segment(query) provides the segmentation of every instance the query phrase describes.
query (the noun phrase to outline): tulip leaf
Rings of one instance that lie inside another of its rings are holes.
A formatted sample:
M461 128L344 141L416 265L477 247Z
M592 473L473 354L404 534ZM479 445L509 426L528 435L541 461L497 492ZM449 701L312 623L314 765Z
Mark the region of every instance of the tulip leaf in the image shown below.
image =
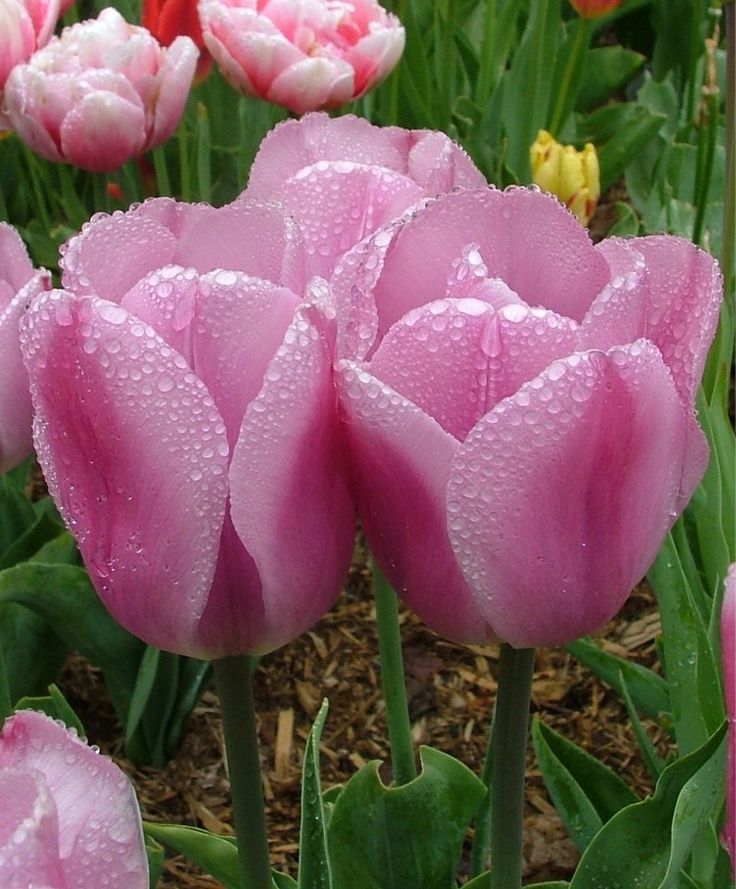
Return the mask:
M145 850L148 862L149 870L149 889L155 889L163 871L165 856L163 846L150 836L145 835Z
M646 766L652 777L657 780L665 765L664 761L659 757L639 717L627 686L625 677L621 673L620 680L622 693L631 724Z
M370 762L358 771L343 788L336 801L329 825L328 836L334 889L447 889L454 879L466 830L486 791L482 782L459 761L432 748L422 747L420 753L422 769L417 778L401 786L385 786L380 779L378 761Z
M491 872L487 871L479 875L464 885L462 889L491 889ZM544 881L546 882L525 885L525 889L569 889L569 883L564 881Z
M240 875L236 839L232 837L221 836L202 829L183 825L165 824L144 822L144 835L149 837L183 855L217 880L227 889L240 889Z
M0 553L3 557L6 551L20 535L33 525L36 519L36 515L30 502L23 492L17 488L7 476L1 476L0 481Z
M629 81L646 63L646 57L639 53L618 45L593 48L586 53L583 63L583 69L576 101L576 110L585 111L598 106L609 100L612 95L626 85Z
M648 577L659 604L663 630L664 671L670 686L673 719L679 752L686 754L698 748L708 737L713 727L723 719L724 709L718 669L706 627L684 570L680 552L689 546L681 518L678 527L668 534Z
M178 686L179 656L146 645L139 667L125 726L126 753L137 763L146 762L161 768L168 758L165 748L168 719L173 708Z
M589 638L585 637L566 644L565 649L578 661L586 666L597 676L622 695L621 675L625 678L631 698L637 709L645 715L658 720L662 713L668 713L671 708L667 683L663 677L640 665L626 661L602 649Z
M584 850L605 822L623 808L638 801L636 795L614 772L577 746L547 726L540 719L535 719L532 728L533 743L543 779L557 810L566 826L571 837L580 850Z
M570 889L598 889L609 884L612 874L621 886L644 886L648 889L677 889L690 884L680 873L680 868L689 855L697 832L720 805L725 764L725 742L726 722L701 748L667 766L660 777L653 797L626 807L611 818L587 847L570 885Z
M61 534L64 529L49 512L45 510L36 515L34 511L34 522L9 545L0 556L0 570L10 567L20 562L30 559L42 546Z
M321 791L319 753L319 745L322 731L328 710L328 700L324 699L310 732L306 746L303 765L302 784L299 864L298 885L299 889L332 889L332 880L327 841L327 815Z
M272 878L274 889L297 889L297 883L294 879L287 875L276 871L272 871Z
M3 650L3 661L4 677L11 704L22 697L42 695L61 670L69 648L47 623L45 619L22 605L4 601L0 590L0 644Z
M510 68L504 77L502 113L505 130L508 137L507 167L517 182L530 182L529 150L535 139L539 129L547 125L553 71L561 19L560 0L539 0L530 6L528 21L520 42L513 56ZM524 113L518 112L523 107Z
M16 705L16 710L28 709L44 712L52 718L63 722L67 727L75 730L80 737L86 737L86 733L80 720L57 686L52 684L48 689L49 695L43 696L21 698Z
M0 602L23 606L42 618L68 647L78 651L103 670L111 700L123 723L135 684L138 666L144 647L143 643L116 623L101 603L85 570L77 566L26 562L0 571Z

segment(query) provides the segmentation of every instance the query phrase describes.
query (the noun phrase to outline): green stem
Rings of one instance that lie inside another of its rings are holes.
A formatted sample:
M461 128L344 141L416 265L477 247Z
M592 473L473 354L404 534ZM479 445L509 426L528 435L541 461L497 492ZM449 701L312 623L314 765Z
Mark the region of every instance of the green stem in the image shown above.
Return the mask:
M471 848L470 869L471 878L477 876L486 870L490 843L491 803L492 796L490 791L492 774L493 753L492 742L495 717L495 706L487 744L481 778L488 790L476 816L474 827L474 835Z
M389 125L398 125L400 90L402 70L402 64L401 60L390 76L389 81L388 112L388 118L386 122ZM406 0L398 0L395 9L397 17L403 22L405 18L404 11L404 7Z
M572 48L567 58L549 125L549 130L553 136L557 136L560 128L570 109L569 107L574 98L571 94L574 86L576 92L581 73L584 55L590 45L591 25L591 20L579 16L575 24L575 34Z
M520 889L522 877L522 843L525 771L529 718L529 706L534 663L534 649L515 649L504 643L501 647L500 667L496 705L491 738L491 878L490 889Z
M725 118L726 128L726 185L724 211L723 240L721 263L727 295L732 292L734 269L734 253L736 241L736 29L736 4L732 2L725 6L726 28L726 54L727 62Z
M255 711L253 695L251 659L246 656L220 658L212 663L220 700L233 806L234 821L238 843L238 853L241 878L241 889L271 889L272 884L270 868Z
M497 0L486 0L484 12L484 31L481 49L479 71L476 86L476 104L483 109L491 96L494 71L496 32L497 34L497 15L496 6Z
M162 146L151 151L156 178L158 196L172 196L172 191L165 154L165 148Z
M398 614L397 597L374 562L374 587L383 691L386 707L394 783L402 786L417 777L407 702Z

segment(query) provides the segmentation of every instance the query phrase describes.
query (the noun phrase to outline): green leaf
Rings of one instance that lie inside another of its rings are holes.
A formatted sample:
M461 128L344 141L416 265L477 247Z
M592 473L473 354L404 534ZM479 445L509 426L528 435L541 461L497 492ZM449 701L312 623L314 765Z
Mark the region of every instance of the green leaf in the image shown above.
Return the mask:
M48 689L49 695L43 696L21 698L16 705L16 710L40 710L54 719L62 721L66 726L75 730L79 737L84 738L86 733L79 718L66 700L57 686L52 684Z
M613 203L617 213L617 221L612 225L607 234L608 237L626 237L638 235L640 230L640 224L635 212L628 203L620 202Z
M565 649L574 657L615 690L622 694L621 675L625 677L628 690L637 709L645 715L657 720L662 713L668 713L671 708L667 683L663 677L640 665L626 661L602 649L589 638L584 637L566 645Z
M611 98L612 94L623 88L644 65L646 61L646 57L637 52L618 45L590 49L585 55L580 86L576 102L576 110L585 111L601 104Z
M0 476L0 556L4 556L5 552L18 537L34 524L36 516L32 506L22 490L19 490L7 476Z
M448 889L454 878L466 829L486 792L483 783L461 763L447 755L426 746L420 749L422 770L417 778L404 785L386 787L379 778L379 762L370 762L353 776L338 796L328 828L329 846L334 889Z
M652 777L657 780L664 767L665 763L658 755L644 728L637 712L626 683L625 677L621 673L620 678L621 689L628 715L645 763Z
M463 889L490 889L491 885L490 881L491 873L492 872L488 871L479 875L464 885ZM564 881L552 881L525 885L525 889L569 889L569 883Z
M144 835L149 837L183 855L216 879L227 889L240 889L240 881L236 838L222 836L197 828L182 825L164 824L144 822Z
M723 782L726 726L725 721L718 731L699 749L667 766L658 781L654 797L627 807L614 816L602 829L587 847L570 885L570 889L598 889L609 884L613 874L620 886L639 886L648 889L680 889L682 882L677 882L680 864L689 854L695 832L713 812Z
M0 570L13 566L19 562L28 560L44 545L62 533L63 529L49 512L43 511L36 518L34 512L35 521L8 546L0 557Z
M101 603L84 568L67 565L50 565L26 562L0 572L0 603L12 603L30 609L47 623L69 648L79 651L92 663L104 670L108 692L118 714L124 723L135 682L138 666L144 647L143 643L116 623Z
M148 861L149 869L149 889L155 889L163 871L165 857L163 848L152 836L145 836L145 850Z
M511 67L503 79L503 98L502 117L508 140L507 167L517 182L529 182L531 178L529 152L540 128L547 127L552 79L558 45L558 36L561 26L560 0L538 0L531 4L526 28L518 47L512 57Z
M332 880L327 841L327 821L324 802L321 791L319 753L319 745L322 731L328 710L328 700L324 699L308 737L303 764L301 810L299 867L298 882L299 889L332 889Z
M297 889L297 883L294 879L287 875L276 871L272 871L272 878L275 889Z
M637 797L617 775L589 754L535 718L532 728L532 736L535 750L543 779L557 810L566 826L571 837L581 851L585 849L604 823L621 809L637 801Z
M624 127L619 129L599 148L600 184L602 193L609 188L624 172L629 162L635 158L658 133L664 121L664 115L654 114L636 105Z
M664 671L669 684L673 718L678 748L684 754L698 748L709 737L709 727L719 724L723 717L723 700L720 687L719 672L711 646L706 625L696 604L677 547L686 548L688 543L680 518L678 527L668 534L648 577L659 604L663 630Z
M62 667L69 648L43 618L21 605L3 602L0 594L0 643L2 647L5 679L11 703L25 696L43 695L50 683L56 679Z

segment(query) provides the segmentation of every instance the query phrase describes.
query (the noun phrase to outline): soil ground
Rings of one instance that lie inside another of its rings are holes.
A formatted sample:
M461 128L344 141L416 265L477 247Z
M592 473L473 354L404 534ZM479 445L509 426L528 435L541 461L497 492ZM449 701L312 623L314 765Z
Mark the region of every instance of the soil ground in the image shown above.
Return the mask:
M345 781L369 759L389 760L369 571L364 556L357 556L346 591L331 612L306 635L262 660L254 680L273 866L296 875L301 759L310 725L324 696L331 703L321 747L323 788ZM179 755L162 770L135 768L122 754L122 731L108 702L101 675L78 655L69 660L60 685L86 726L90 741L114 757L134 780L145 819L186 823L224 834L231 833L231 815L218 702L214 690L207 691L189 718ZM416 744L429 744L460 759L477 772L481 771L496 686L498 647L480 648L456 645L436 637L405 609L401 615L410 712ZM542 649L537 652L532 699L532 713L606 763L642 797L652 791L652 782L641 758L621 699L561 649ZM530 750L525 818L525 878L529 882L570 877L579 856L552 806ZM617 654L658 670L654 640L660 629L655 603L645 585L634 591L621 613L598 634L598 643ZM160 889L216 889L221 885L179 856L168 858ZM661 755L667 754L667 736L658 725L644 722ZM460 869L467 866L467 849Z

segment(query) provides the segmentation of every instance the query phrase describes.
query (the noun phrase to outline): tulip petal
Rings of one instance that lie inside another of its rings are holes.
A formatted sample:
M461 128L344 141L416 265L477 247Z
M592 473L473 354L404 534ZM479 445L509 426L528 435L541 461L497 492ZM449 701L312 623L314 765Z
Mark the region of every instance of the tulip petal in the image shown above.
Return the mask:
M530 189L518 188L501 191L492 188L470 189L442 195L405 224L396 237L375 290L374 298L379 308L380 331L384 332L411 308L442 296L437 283L449 280L455 262L467 245L476 243L490 278L500 278L528 305L546 308L577 321L582 319L596 295L608 282L608 265L595 249L586 231L554 197Z
M354 91L354 72L351 66L341 59L324 56L319 56L303 59L290 65L272 80L264 97L271 101L289 108L293 112L299 114L321 107L336 108L352 99Z
M360 164L381 166L399 172L406 172L406 157L411 145L411 132L394 127L376 127L363 118L347 115L333 119L323 112L315 112L306 115L299 120L288 120L280 123L265 136L251 168L247 190L248 196L255 200L270 200L281 191L284 182L292 178L302 169L322 161L349 161Z
M494 637L492 631L476 607L449 545L446 522L445 499L446 486L453 457L459 443L431 417L357 363L342 360L338 363L337 383L349 440L357 486L360 518L373 554L389 580L425 623L442 636L461 642L485 642Z
M226 426L231 447L235 444L246 407L258 394L269 362L280 344L299 301L291 291L260 279L249 277L241 272L220 270L200 276L192 269L183 269L179 266L169 266L145 276L123 299L121 305L155 329L169 345L186 358L191 367L213 395Z
M517 647L561 644L593 630L612 617L650 565L674 516L684 466L687 431L692 416L681 404L670 375L656 347L643 340L623 348L602 352L576 353L564 361L556 361L536 380L532 380L480 420L456 455L448 487L449 538L478 605L501 637Z
M50 287L50 274L45 271L39 271L18 292L4 311L0 311L0 362L3 383L0 389L0 472L5 472L21 463L32 451L32 409L28 385L28 376L23 362L19 339L19 323L32 300Z
M414 142L408 154L408 175L421 185L427 196L433 196L459 188L481 188L487 185L484 177L463 149L452 141L443 133L436 131L420 131L412 131Z
M0 290L0 312L4 311L11 294L14 294L26 284L34 274L34 270L25 246L18 232L9 224L0 222L0 287L4 281L10 285L7 298L3 300L4 290Z
M158 94L155 106L153 128L149 134L145 148L150 150L164 143L176 129L183 113L195 73L199 53L193 41L188 36L179 36L173 42L167 51L157 76L158 82Z
M435 419L450 434L461 442L476 422L502 399L514 393L525 382L536 376L555 359L569 355L575 348L576 325L570 320L543 310L531 310L513 304L498 311L476 298L434 301L412 311L390 329L371 360L370 369L373 374Z
M148 867L144 849L139 809L132 786L122 771L109 759L102 756L66 728L44 714L31 711L20 711L7 720L0 736L0 767L39 773L55 804L59 827L58 852L63 867L65 882L58 884L63 887L107 886L111 889L148 889Z
M22 339L36 416L34 438L50 491L77 540L97 591L115 618L129 630L157 647L199 655L195 639L197 621L204 607L214 571L227 494L226 474L228 450L224 425L206 388L155 331L115 304L57 291L36 301L23 320Z
M273 649L296 637L327 611L339 592L348 569L353 546L354 511L336 410L332 366L334 335L317 307L306 305L298 311L266 372L263 388L247 409L230 468L231 508L234 527L257 566L262 582L266 619L272 632L264 639L261 651Z
M41 887L45 889L66 889L67 885L58 851L58 825L54 803L40 772L19 771L5 765L0 773L0 877L4 887Z
M141 152L146 145L145 114L143 107L128 101L110 92L91 92L69 111L62 122L60 134L62 153L67 161L92 172L109 172L122 165L125 161Z
M681 396L687 403L693 404L717 322L723 282L716 260L686 239L666 235L638 238L630 244L613 239L598 248L605 255L616 274L610 287L605 289L592 306L581 328L581 341L584 349L594 346L607 348L615 344L645 337L657 345L672 373ZM647 270L635 286L628 284L626 275L620 274L620 260L610 258L615 254L618 258L623 250L639 253Z
M323 161L303 169L285 183L276 197L289 213L297 220L305 239L311 274L329 278L339 258L355 244L401 213L423 197L422 189L408 177L379 167L362 165L346 161L327 162Z

